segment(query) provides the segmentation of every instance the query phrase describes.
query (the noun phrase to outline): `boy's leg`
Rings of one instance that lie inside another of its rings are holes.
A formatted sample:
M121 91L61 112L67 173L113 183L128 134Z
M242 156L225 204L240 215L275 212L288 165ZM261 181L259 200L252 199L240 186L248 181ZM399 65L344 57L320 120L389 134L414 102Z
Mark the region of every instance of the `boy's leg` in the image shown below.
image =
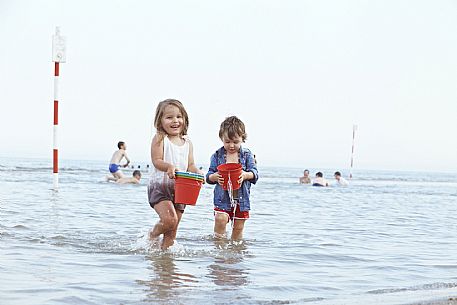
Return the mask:
M113 176L109 175L108 175L104 178L106 178L106 181L114 181L119 180Z
M117 179L115 180L122 178L126 177L125 176L121 170L116 171L114 174L113 172L113 176Z
M225 235L226 233L226 226L229 221L229 214L224 212L216 211L215 210L215 215L214 232L216 237L221 237Z
M154 227L152 231L149 234L150 239L155 239L160 235L172 230L175 230L178 222L178 217L172 202L170 201L162 201L154 205L155 210L159 216L160 220Z
M183 214L183 211L176 209L175 209L177 217L177 222L175 228L172 230L165 232L164 233L162 245L162 249L166 249L174 244L175 238L176 240L177 230L178 226Z
M234 219L234 223L232 231L231 239L234 240L240 240L243 238L243 234L244 226L246 219Z

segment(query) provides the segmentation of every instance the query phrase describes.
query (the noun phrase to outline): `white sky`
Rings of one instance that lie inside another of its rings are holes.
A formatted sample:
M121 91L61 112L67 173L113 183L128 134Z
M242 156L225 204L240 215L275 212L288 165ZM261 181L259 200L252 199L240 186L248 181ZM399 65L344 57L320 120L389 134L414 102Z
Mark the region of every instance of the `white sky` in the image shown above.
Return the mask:
M252 149L262 165L344 169L349 167L353 124L357 124L355 168L382 169L457 171L457 0L421 1L339 1L279 1L213 1L24 1L0 0L0 49L1 157L52 157L53 64L51 58L51 38L57 25L67 38L67 63L61 65L59 158L109 160L118 140L126 141L131 160L148 162L154 112L158 101L175 97L183 102L190 116L189 134L194 144L197 164L208 164L210 156L221 144L218 135L219 123L228 115L238 115L246 124L248 135L246 146Z

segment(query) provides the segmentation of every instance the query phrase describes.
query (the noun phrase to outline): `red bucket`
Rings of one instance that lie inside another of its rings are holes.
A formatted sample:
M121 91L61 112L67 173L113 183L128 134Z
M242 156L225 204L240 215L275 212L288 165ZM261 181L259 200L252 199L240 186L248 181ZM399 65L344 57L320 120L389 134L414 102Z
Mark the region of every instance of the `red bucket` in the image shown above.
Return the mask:
M220 175L222 175L224 179L223 187L224 191L228 189L228 182L230 178L230 180L232 185L232 189L235 190L239 189L241 185L238 182L240 174L241 176L242 170L242 165L238 163L227 163L225 164L219 165L217 168Z
M195 205L197 201L202 184L202 182L197 180L180 177L176 177L175 182L175 203L187 204L191 205Z

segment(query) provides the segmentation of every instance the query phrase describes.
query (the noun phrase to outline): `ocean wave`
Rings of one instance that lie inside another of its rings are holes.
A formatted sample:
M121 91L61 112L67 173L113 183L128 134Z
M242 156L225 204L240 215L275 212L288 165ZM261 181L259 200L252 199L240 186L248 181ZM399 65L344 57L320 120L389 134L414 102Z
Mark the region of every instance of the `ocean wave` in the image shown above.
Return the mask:
M419 285L401 288L396 288L378 289L369 291L366 293L373 294L386 294L402 292L417 291L435 290L444 289L455 288L457 287L457 283L451 283L435 282L437 283Z
M52 172L53 168L53 167L49 166L43 167L34 167L12 166L2 166L4 167L0 167L0 172L23 172L27 173L27 172L31 173L46 172ZM58 169L60 173L65 172L70 173L74 172L79 173L94 173L107 172L107 169L97 168L93 168L73 167L63 167Z

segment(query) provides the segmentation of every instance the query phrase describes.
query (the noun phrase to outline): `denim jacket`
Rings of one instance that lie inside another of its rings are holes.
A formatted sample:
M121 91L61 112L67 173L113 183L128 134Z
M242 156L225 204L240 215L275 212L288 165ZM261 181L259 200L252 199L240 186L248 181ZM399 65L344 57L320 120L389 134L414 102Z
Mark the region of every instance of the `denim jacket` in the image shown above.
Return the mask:
M250 211L250 191L251 183L254 184L258 181L258 172L253 155L249 149L241 147L239 153L239 158L244 172L252 172L255 177L251 180L244 180L239 190L238 196L241 211ZM231 209L231 205L228 191L223 189L217 182L211 182L209 179L209 175L217 172L217 166L226 163L226 152L223 146L211 156L210 166L206 178L207 183L216 185L214 189L214 198L213 202L216 207L223 210L230 211Z

